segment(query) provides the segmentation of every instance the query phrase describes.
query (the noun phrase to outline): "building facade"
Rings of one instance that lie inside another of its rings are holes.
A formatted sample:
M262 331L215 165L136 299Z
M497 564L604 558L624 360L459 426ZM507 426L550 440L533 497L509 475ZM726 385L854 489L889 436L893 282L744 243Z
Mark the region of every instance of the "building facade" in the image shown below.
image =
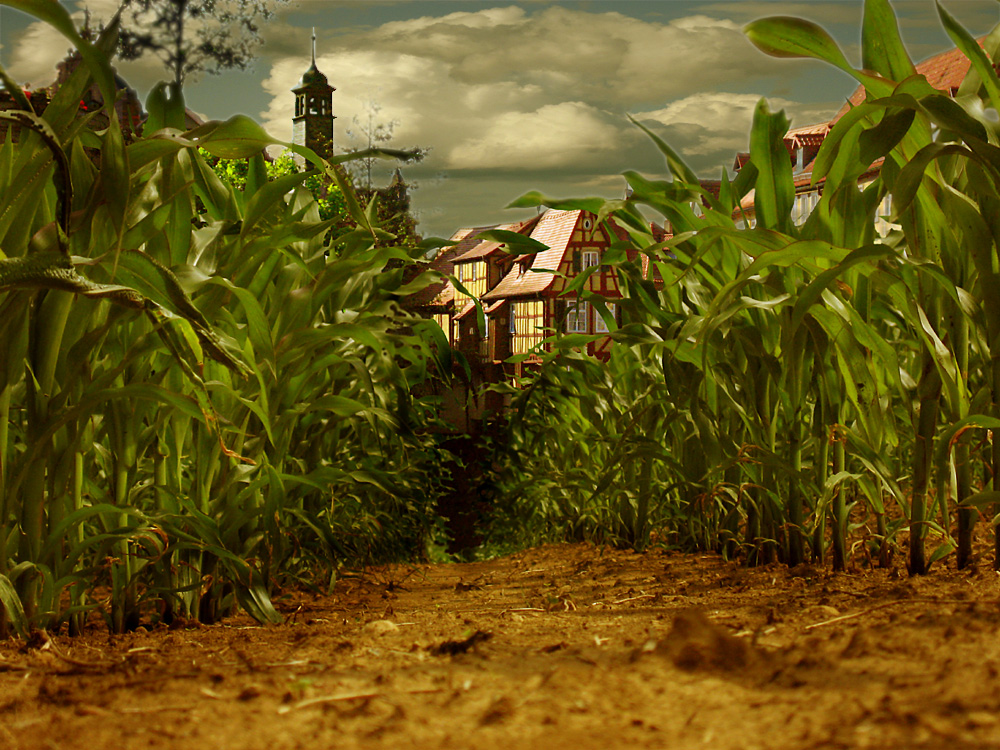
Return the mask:
M595 215L584 210L548 210L531 219L511 224L462 229L451 236L455 244L442 250L429 267L455 279L431 285L409 302L411 307L438 321L452 346L474 363L487 383L516 378L540 363L545 352L552 348L553 337L568 334L583 334L580 345L588 354L603 360L610 356L611 336L620 320L618 277L613 267L603 265L603 257L611 244L625 234L609 220L599 224ZM519 253L502 242L481 235L492 228L520 233L545 247L537 253ZM576 290L569 287L583 273L587 278Z

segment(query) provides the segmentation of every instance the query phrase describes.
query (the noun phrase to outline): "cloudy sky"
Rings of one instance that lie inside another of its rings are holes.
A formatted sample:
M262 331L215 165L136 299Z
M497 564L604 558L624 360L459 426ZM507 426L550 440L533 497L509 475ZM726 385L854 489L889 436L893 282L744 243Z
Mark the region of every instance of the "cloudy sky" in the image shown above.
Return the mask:
M785 108L796 127L826 120L855 88L849 78L819 63L768 58L750 45L740 31L747 22L763 15L799 15L823 24L857 63L859 56L861 0L744 0L725 2L674 0L595 0L570 2L434 0L294 0L276 5L252 70L194 79L185 87L189 107L211 119L245 113L259 120L278 138L291 139L292 89L310 62L311 28L317 29L317 64L334 87L335 148L348 151L359 146L357 133L367 122L394 123L392 146L430 148L425 162L404 169L423 235L449 236L458 227L509 221L525 214L503 206L530 189L558 197L622 194L622 172L631 168L655 177L665 168L650 140L627 120L630 114L661 134L703 176L717 177L738 150L745 150L752 109L762 95L774 109ZM68 47L59 35L12 9L0 9L0 61L16 81L46 86ZM950 47L930 0L898 0L894 3L911 56L918 61ZM986 33L1000 18L997 0L945 0L946 7L975 34ZM154 57L117 66L141 96L166 73ZM109 17L118 0L63 1L82 20L85 6L95 18Z

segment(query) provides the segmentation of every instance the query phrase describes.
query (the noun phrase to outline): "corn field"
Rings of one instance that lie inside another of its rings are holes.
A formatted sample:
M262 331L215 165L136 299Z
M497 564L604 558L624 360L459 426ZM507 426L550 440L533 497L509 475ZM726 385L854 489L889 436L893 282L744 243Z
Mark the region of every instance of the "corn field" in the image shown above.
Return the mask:
M425 428L435 421L432 399L411 397L412 387L451 367L429 324L401 310L405 266L424 249L396 247L356 201L340 167L299 148L315 169L268 181L261 149L274 141L244 116L183 132L184 104L180 91L161 87L151 93L143 137L126 144L112 106L82 118L77 110L83 90L96 80L107 103L116 99L109 59L117 38L112 24L94 44L81 38L59 4L10 3L52 24L76 45L84 61L43 113L35 113L14 82L2 78L21 108L0 114L11 126L0 150L0 351L0 633L61 626L77 633L90 611L99 610L116 633L136 626L141 618L215 620L240 605L262 623L281 620L270 599L280 581L331 581L339 565L411 556L439 535L432 505L441 480L439 448ZM300 184L318 171L343 189L355 228L330 239L333 220L321 221L316 200ZM210 168L204 157L251 158L245 188L237 191ZM108 119L106 127L87 127L94 115Z
M834 125L818 156L812 180L826 179L821 199L803 224L794 223L792 166L782 139L790 123L760 100L750 135L750 163L731 181L723 171L719 197L707 192L677 153L651 133L670 171L663 181L628 172L629 200L551 201L531 192L517 204L583 207L629 230L630 239L613 248L602 262L615 265L623 291L623 320L607 367L577 353L586 337L555 336L545 365L512 392L511 445L506 461L499 528L539 541L569 535L643 548L653 540L760 562L831 561L836 570L855 560L882 566L904 544L912 575L953 554L959 568L969 565L978 518L994 536L1000 495L1000 445L991 432L1000 426L1000 84L995 69L1000 31L991 33L981 46L938 5L945 31L973 65L955 98L934 89L913 69L888 0L867 0L864 10L862 69L854 69L825 30L803 19L779 17L754 21L744 31L768 55L819 59L848 73L867 89L867 98ZM894 229L883 239L876 230L880 207L888 195ZM674 233L658 243L648 228L651 212ZM739 206L752 190L756 227L748 230ZM885 161L876 180L861 185L861 177L881 158ZM631 249L649 258L648 268L624 258Z
M127 143L111 106L80 117L81 92L95 80L106 102L114 102L114 23L94 43L81 38L61 6L6 0L57 28L77 47L84 63L41 114L1 75L19 108L0 113L8 126L0 161L0 635L63 626L76 633L95 610L119 633L147 618L215 621L239 605L261 622L278 622L273 596L284 585L328 586L341 564L419 556L443 535L434 500L447 489L446 465L456 465L435 435L439 403L432 393L461 368L436 324L405 311L399 301L431 280L427 273L408 283L410 267L433 246L400 247L357 199L339 164L298 148L313 170L268 180L262 149L276 142L243 116L184 132L181 91L154 88L142 137ZM747 26L749 40L771 55L820 59L847 72L867 88L867 100L838 121L823 144L813 178L826 180L821 200L803 224L792 222L792 169L783 140L789 120L760 101L750 135L751 161L716 196L706 191L678 154L649 131L670 172L662 181L628 171L629 199L572 201L628 232L601 260L617 270L623 298L609 363L580 354L590 337L552 333L542 366L515 385L495 384L511 404L490 456L495 505L487 550L569 537L642 548L654 543L760 562L886 563L904 544L912 575L946 559L970 565L976 528L994 530L1000 501L1000 448L991 431L1000 427L1000 85L995 69L1000 30L980 45L939 6L941 22L973 66L956 98L935 90L913 71L887 0L865 2L862 69L854 69L824 30L802 19L768 18ZM355 228L333 233L303 182L318 172L340 188ZM219 179L205 157L250 159L245 185L237 189ZM885 197L891 197L893 231L881 238L875 226ZM739 206L753 190L756 226L747 230ZM651 212L674 233L659 242L648 226ZM571 206L530 193L516 205ZM862 187L858 179L882 158L881 175Z

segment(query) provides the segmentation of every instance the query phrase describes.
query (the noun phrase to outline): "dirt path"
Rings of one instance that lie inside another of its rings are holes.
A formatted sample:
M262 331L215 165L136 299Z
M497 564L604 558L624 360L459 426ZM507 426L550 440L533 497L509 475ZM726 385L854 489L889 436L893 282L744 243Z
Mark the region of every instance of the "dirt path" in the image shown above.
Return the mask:
M33 644L0 643L0 747L18 750L41 748L410 748L712 748L716 750L827 748L1000 748L1000 578L991 570L960 574L940 569L919 581L883 571L838 575L810 567L746 570L718 559L657 552L640 555L579 545L558 545L487 563L386 568L338 584L335 597L296 597L280 602L290 621L281 627L261 628L242 617L214 627L139 632L112 639L99 629L79 639L59 637Z

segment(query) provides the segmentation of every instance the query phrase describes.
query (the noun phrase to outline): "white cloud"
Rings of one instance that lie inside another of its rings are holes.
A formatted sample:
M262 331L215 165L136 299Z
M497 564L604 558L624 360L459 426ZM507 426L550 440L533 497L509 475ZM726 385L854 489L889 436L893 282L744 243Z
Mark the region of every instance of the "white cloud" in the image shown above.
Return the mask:
M10 53L7 71L15 81L31 84L32 89L50 85L56 79L56 66L72 52L72 43L53 27L39 20L30 24L17 38ZM152 54L135 61L114 60L114 66L126 79L132 87L144 92L159 81L170 77L157 57ZM120 5L119 0L88 0L86 4L80 3L80 9L70 14L78 28L82 28L85 20L84 5L90 9L92 27L95 31L112 17Z
M581 102L566 102L541 107L531 112L506 112L485 123L479 132L449 150L445 166L449 168L476 169L566 169L585 163L592 163L607 152L616 150L616 143L621 137L620 127L608 122L605 114Z
M637 114L637 118L656 130L660 130L667 141L686 156L696 168L711 165L728 164L735 153L749 148L749 134L755 109L760 97L755 95L720 93L702 93L683 98L661 109ZM794 128L827 121L839 108L833 103L805 105L779 98L768 98L768 105L771 111L785 110Z
M338 90L334 95L335 143L343 149L345 130L371 99L381 103L383 120L399 120L395 139L405 145L434 146L433 165L448 169L582 169L610 165L609 156L638 140L623 114L627 110L691 96L724 83L739 83L775 70L773 61L756 51L743 37L738 24L699 15L659 24L613 12L593 13L552 5L530 13L520 6L511 6L398 21L324 41L317 64ZM263 117L269 130L280 137L291 137L292 89L309 61L304 55L280 55L289 45L289 29L274 30L279 45L264 48L267 55L278 53L263 87L273 99ZM327 44L337 51L322 54Z

